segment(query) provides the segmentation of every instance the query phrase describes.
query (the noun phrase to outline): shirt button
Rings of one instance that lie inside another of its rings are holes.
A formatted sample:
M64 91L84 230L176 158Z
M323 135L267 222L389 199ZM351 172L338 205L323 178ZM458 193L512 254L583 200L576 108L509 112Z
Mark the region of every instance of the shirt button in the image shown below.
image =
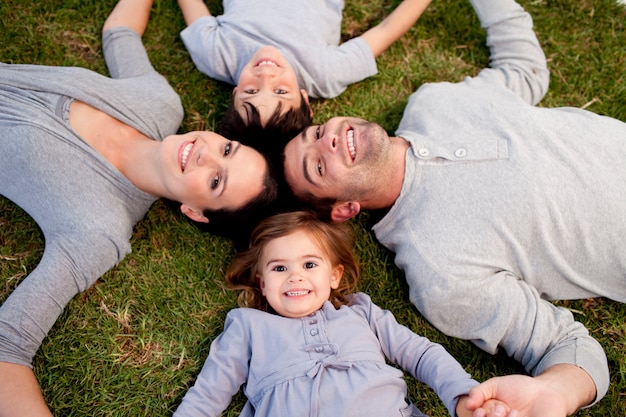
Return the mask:
M430 155L430 151L426 148L422 148L418 149L418 155L422 157L428 157Z
M466 149L461 147L462 148L458 148L454 153L455 156L459 158L462 158L466 156L467 155L467 151Z
M310 332L311 335L314 336L318 335L319 332L318 329L311 329Z

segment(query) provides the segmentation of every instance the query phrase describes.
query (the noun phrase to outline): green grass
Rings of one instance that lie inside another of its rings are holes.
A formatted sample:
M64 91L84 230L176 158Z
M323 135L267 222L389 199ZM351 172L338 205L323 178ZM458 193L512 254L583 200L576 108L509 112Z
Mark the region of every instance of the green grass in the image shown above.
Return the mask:
M214 337L221 331L226 312L236 305L234 293L222 290L221 279L234 250L228 241L200 232L160 201L137 226L132 242L133 253L67 307L34 359L35 371L51 409L58 416L170 416L199 371ZM352 86L338 99L313 101L317 121L336 115L352 115L375 120L392 132L398 123L409 95L423 82L456 81L473 74L488 63L483 34L468 2L461 0L435 0L422 18L405 37L378 59L379 75ZM610 0L523 0L522 5L531 12L552 72L551 90L540 105L584 107L626 121L626 8ZM100 28L116 1L58 0L5 0L0 3L0 62L82 66L107 74L100 50ZM213 128L229 102L230 87L207 78L195 69L178 35L185 25L174 0L157 0L144 40L155 67L167 77L181 96L187 113L181 131ZM364 268L361 289L371 294L374 301L394 312L402 323L444 345L477 379L519 371L519 367L505 356L490 357L467 342L448 338L430 326L410 304L402 274L393 265L393 256L378 245L367 229L367 215L354 222L358 232L357 249ZM566 303L606 349L611 369L611 389L601 403L577 416L623 416L626 403L626 305L602 299ZM35 223L20 209L0 196L0 302L36 265L43 249L43 239ZM347 2L343 31L345 38L359 34L393 8L399 1L359 0ZM431 416L446 416L445 409L431 391L408 378L411 398ZM244 400L240 394L225 415L236 416ZM217 12L222 8L219 1L211 0L208 5Z

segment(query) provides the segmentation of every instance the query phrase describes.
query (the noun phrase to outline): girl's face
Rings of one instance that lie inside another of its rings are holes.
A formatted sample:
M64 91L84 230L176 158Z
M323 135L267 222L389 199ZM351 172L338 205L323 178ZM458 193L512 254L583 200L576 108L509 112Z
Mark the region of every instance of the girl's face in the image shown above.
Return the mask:
M296 73L289 63L275 47L266 46L259 49L246 65L239 76L238 83L233 92L233 98L235 107L243 119L247 121L247 113L244 103L249 103L255 106L261 117L261 122L264 126L279 104L282 103L282 110L283 114L290 109L296 109L300 107L302 99L301 94L308 102L308 96L305 90L299 88Z
M324 302L328 300L332 289L336 289L340 282L344 269L342 265L332 265L327 255L314 240L304 231L299 230L287 235L270 241L263 250L260 262L258 275L262 292L271 307L280 315L293 318L304 317L311 314L320 309Z

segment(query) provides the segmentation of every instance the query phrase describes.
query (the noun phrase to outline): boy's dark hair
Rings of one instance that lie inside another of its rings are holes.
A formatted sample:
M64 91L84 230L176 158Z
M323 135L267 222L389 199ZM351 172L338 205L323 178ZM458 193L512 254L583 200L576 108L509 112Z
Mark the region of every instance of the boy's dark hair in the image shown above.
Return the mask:
M247 114L247 120L244 119L234 107L234 100L231 101L218 127L217 132L228 139L237 141L254 148L269 158L275 167L282 166L282 152L286 144L312 123L311 107L300 92L301 104L297 109L290 109L281 115L283 103L279 103L274 112L264 126L261 121L261 117L256 107L249 103L244 103Z

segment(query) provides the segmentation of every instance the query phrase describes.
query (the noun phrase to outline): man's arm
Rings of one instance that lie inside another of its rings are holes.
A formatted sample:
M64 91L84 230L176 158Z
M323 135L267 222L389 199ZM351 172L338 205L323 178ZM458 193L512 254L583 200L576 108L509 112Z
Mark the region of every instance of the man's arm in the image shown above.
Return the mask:
M178 0L178 4L180 8L187 26L191 25L194 21L202 17L211 15L209 9L205 4L203 0Z
M367 42L375 58L382 53L392 44L410 29L430 3L432 0L404 0L395 10L380 23L367 31L361 37Z

